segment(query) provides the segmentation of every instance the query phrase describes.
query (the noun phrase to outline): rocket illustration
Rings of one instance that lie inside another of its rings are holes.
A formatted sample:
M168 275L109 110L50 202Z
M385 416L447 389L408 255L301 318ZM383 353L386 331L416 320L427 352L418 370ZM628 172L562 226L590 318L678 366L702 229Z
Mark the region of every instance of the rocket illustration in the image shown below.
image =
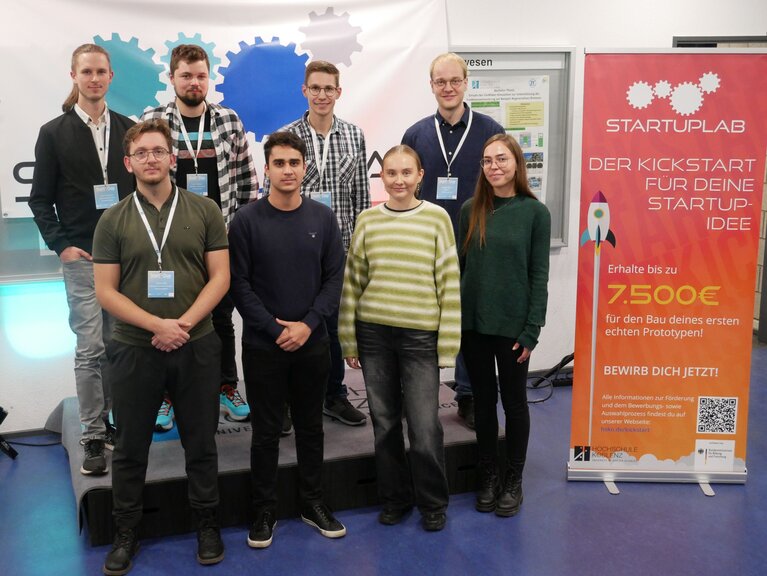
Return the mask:
M594 196L588 208L587 228L582 234L580 243L581 247L590 241L594 242L593 300L592 305L590 375L589 420L588 445L592 445L593 416L596 358L596 341L598 318L600 260L602 243L607 242L616 247L616 237L610 229L610 215L608 203L602 192L598 191Z
M590 241L595 241L595 250L600 251L602 242L608 242L616 247L616 240L614 235L610 228L610 217L609 206L605 197L600 190L594 196L589 206L587 221L587 229L583 232L580 242L581 246Z

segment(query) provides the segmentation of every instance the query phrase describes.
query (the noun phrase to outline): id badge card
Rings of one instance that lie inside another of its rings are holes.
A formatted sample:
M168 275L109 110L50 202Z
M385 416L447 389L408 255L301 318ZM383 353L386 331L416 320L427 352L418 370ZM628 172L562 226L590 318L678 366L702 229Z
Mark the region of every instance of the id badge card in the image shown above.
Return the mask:
M331 201L331 194L328 190L327 192L316 192L312 194L312 199L321 203L325 205L330 208L332 208Z
M437 182L437 186L436 199L441 200L456 200L458 192L458 179L450 177L438 177Z
M208 189L207 174L187 174L187 190L201 196L208 196Z
M174 298L174 271L148 271L148 298Z
M119 201L118 190L117 184L111 183L113 184L94 185L93 187L95 200L97 209L108 209Z

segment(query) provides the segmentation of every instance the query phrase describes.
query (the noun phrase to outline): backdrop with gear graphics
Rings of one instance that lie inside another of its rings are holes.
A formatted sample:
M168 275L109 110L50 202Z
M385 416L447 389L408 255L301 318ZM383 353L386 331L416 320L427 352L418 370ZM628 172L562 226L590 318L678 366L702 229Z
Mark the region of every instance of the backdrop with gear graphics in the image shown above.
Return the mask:
M174 96L167 75L171 50L179 43L196 43L205 49L211 61L211 80L208 99L238 111L250 139L261 183L263 179L262 141L268 134L300 116L308 106L300 90L307 62L315 58L333 62L340 68L343 93L336 106L336 115L360 126L366 134L371 190L374 200L381 200L384 193L377 177L383 152L399 142L407 126L436 109L428 81L428 67L434 56L448 49L445 3L441 0L357 0L331 3L267 1L218 5L196 0L161 0L148 2L25 0L5 4L6 30L0 42L8 80L0 88L0 195L3 218L31 217L27 205L34 165L34 147L40 126L61 113L61 104L71 88L70 61L73 48L90 41L109 50L115 75L107 99L110 108L137 119L145 109L170 101Z

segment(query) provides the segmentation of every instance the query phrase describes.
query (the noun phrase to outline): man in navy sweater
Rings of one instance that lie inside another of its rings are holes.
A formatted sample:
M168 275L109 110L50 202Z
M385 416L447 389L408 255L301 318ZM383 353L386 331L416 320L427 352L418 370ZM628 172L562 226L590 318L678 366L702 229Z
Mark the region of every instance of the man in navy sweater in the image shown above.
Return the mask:
M337 311L342 286L344 252L335 215L329 207L301 195L301 183L305 173L306 144L292 132L276 132L264 144L265 172L271 183L270 195L238 210L230 229L231 295L243 321L242 359L245 384L252 411L251 471L253 520L247 543L255 549L271 545L277 504L276 489L280 435L285 401L289 403L294 423L302 519L326 537L337 538L345 535L346 528L337 521L322 500L321 479L324 434L322 420L324 393L330 367L329 342L324 319Z

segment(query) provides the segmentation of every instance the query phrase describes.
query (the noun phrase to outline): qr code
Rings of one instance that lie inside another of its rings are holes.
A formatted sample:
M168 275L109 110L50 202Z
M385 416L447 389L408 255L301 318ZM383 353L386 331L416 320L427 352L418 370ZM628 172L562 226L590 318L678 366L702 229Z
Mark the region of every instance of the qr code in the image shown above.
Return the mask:
M698 400L697 429L697 433L726 434L736 434L736 429L737 406L738 402L737 397L712 397L700 396Z

